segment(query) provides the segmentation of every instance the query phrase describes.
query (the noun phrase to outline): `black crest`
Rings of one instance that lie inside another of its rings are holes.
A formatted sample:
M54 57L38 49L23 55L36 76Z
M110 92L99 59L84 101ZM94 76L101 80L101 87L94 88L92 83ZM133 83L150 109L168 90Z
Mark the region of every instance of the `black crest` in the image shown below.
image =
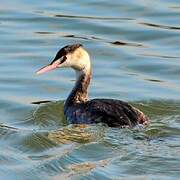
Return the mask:
M57 53L52 63L63 56L67 55L69 53L73 53L77 48L82 47L82 44L75 44L71 45L68 45L60 49Z

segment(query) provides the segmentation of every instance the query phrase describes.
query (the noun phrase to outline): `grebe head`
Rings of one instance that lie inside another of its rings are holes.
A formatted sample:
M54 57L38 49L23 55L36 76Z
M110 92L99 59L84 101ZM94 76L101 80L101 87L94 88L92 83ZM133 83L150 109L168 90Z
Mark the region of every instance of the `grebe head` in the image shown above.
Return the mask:
M85 50L81 44L75 44L71 45L68 45L59 50L56 55L53 61L48 65L42 68L35 73L40 74L41 74L52 70L58 68L65 67L69 67L73 68L77 72L85 72L90 70L91 69L91 65L89 55L86 50Z

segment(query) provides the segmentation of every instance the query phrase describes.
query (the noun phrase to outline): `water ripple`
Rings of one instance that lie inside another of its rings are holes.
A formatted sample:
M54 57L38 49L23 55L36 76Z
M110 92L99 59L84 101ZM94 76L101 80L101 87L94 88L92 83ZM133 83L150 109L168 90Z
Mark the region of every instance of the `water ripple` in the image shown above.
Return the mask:
M92 20L90 19L95 20L99 20L104 21L109 20L107 21L112 20L118 21L116 20L120 21L118 20L123 21L130 21L134 20L133 18L121 17L106 17L98 16L100 17L94 16L84 16L72 15L58 14L52 15L54 14L48 14L54 16L54 17L63 18L78 19L85 19Z
M178 30L179 32L180 28L180 27L173 26L163 25L151 23L141 22L142 23L138 23L149 27L152 27L164 29L174 30Z

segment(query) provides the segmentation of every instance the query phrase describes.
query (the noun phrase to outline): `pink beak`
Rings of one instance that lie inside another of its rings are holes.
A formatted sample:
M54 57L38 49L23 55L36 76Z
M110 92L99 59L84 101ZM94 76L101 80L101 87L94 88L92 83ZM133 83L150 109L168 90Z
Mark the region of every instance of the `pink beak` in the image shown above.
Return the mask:
M52 63L54 64L50 64L38 70L38 71L35 73L39 75L40 74L44 74L42 73L48 72L57 68L58 68L59 63Z

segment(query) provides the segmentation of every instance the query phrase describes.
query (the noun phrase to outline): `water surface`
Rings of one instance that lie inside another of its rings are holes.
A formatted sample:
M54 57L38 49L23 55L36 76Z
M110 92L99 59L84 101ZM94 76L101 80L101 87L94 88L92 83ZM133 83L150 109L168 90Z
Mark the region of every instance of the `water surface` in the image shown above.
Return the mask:
M153 0L145 1L141 0L133 1L127 0L112 2L107 0L97 1L91 0L65 1L61 2L56 0L40 1L14 0L13 2L2 0L0 8L0 47L1 51L0 56L0 173L0 179L42 179L178 179L180 175L180 87L180 22L180 2L176 0L161 0L157 1ZM90 89L90 98L100 97L121 99L129 102L144 111L151 118L151 125L144 129L122 129L105 127L101 125L83 126L68 125L63 114L63 103L72 87L74 82L74 71L63 69L40 76L35 76L35 71L44 65L50 62L59 48L71 43L82 43L91 55L93 66L93 78ZM40 101L52 101L44 104L31 104Z

